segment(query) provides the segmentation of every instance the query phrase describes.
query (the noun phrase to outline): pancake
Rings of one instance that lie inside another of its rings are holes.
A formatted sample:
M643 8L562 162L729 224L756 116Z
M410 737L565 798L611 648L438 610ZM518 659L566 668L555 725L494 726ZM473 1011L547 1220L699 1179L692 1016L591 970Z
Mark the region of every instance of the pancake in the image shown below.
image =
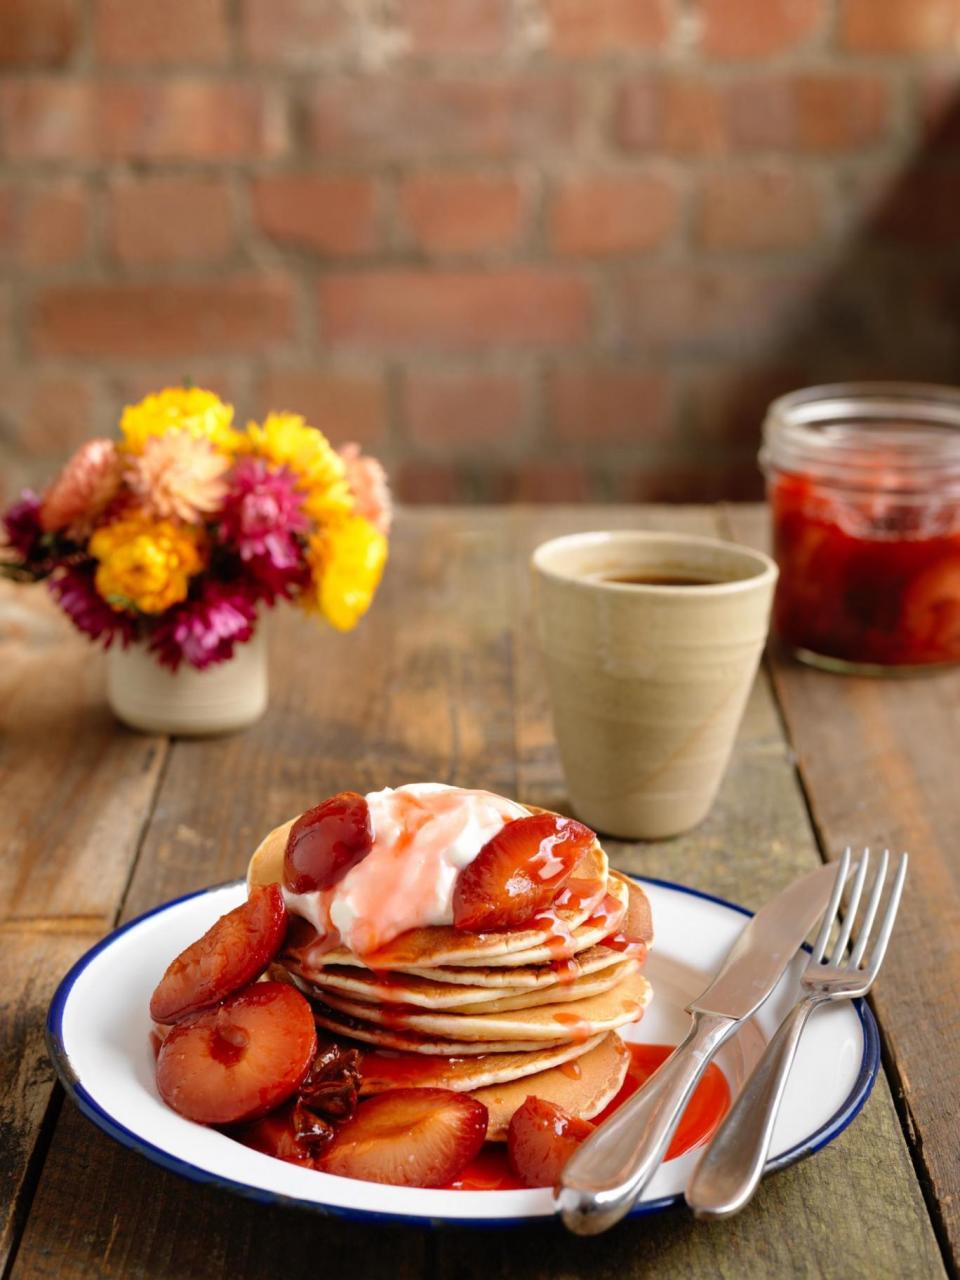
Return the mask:
M613 988L596 995L559 1004L493 1013L462 1013L426 1012L394 1006L366 1005L326 993L323 1001L332 1009L372 1025L376 1029L383 1027L464 1041L555 1041L560 1038L585 1040L601 1031L612 1030L637 1019L650 999L651 990L646 979L635 970Z
M298 974L322 998L326 990L355 998L366 1003L374 1003L412 1005L430 1009L440 1009L477 1003L488 1003L499 992L484 988L469 988L462 985L437 982L400 972L380 973L357 967L340 966L322 967L308 972L293 962L288 962L290 969ZM504 994L523 995L523 988L501 988Z
M630 1059L629 1051L619 1035L609 1032L597 1046L572 1063L547 1069L535 1074L471 1091L472 1096L483 1103L488 1109L487 1140L499 1142L506 1141L510 1119L519 1106L531 1095L554 1103L570 1114L583 1119L593 1119L616 1097L626 1076Z
M606 968L598 973L548 987L497 998L482 1004L476 1003L449 1007L447 1011L453 1013L497 1013L580 1000L605 992L618 985L630 974L641 968L638 960L621 958L620 963Z
M552 906L519 929L480 933L439 925L408 930L374 953L356 955L343 944L327 949L307 921L294 915L287 946L271 968L308 995L318 1027L339 1041L363 1047L361 1094L368 1096L396 1087L438 1087L470 1092L489 1107L489 1139L503 1141L512 1114L530 1093L554 1102L576 1117L595 1117L619 1091L630 1058L617 1029L640 1018L653 992L640 972L652 934L649 904L641 888L609 867L605 852L595 839ZM292 821L272 830L251 859L247 881L252 885L282 880L284 849Z
M412 975L442 983L488 988L494 994L510 989L534 990L552 986L573 977L591 974L623 960L623 952L600 944L553 964L513 965L509 969L479 966L465 967L439 966L432 969L402 969L394 971L401 975Z
M366 1096L397 1087L441 1087L459 1091L468 1091L525 1077L580 1058L601 1043L605 1034L599 1034L586 1041L513 1053L505 1052L458 1058L371 1051L365 1052L362 1064L361 1095Z
M314 1000L313 1005L315 1022L341 1039L351 1039L396 1051L444 1057L459 1057L498 1053L515 1053L538 1050L550 1044L556 1047L571 1044L570 1034L560 1034L552 1041L539 1040L479 1041L460 1041L444 1038L434 1038L411 1031L369 1024Z

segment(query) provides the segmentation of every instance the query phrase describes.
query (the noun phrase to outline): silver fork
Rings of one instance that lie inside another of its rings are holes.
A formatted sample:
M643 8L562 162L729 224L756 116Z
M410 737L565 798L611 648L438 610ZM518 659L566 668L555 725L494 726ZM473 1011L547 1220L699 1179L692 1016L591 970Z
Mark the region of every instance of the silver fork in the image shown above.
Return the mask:
M867 849L861 858L842 920L838 913L851 857L847 848L841 860L836 884L809 962L801 978L802 997L781 1024L696 1167L684 1196L698 1218L727 1217L740 1211L752 1198L763 1172L785 1086L806 1021L813 1010L824 1002L863 996L869 990L882 964L898 908L908 864L907 854L901 855L878 934L866 960L865 956L887 878L889 855L885 849L874 877L855 946L846 962L844 957L866 881L870 857ZM823 960L834 921L840 922L839 934L828 960Z

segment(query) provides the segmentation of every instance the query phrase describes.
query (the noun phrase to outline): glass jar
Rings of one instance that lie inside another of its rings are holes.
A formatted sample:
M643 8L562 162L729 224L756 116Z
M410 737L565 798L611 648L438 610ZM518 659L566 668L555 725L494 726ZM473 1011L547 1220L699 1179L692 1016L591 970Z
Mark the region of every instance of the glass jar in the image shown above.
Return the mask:
M960 662L960 390L923 384L867 383L814 387L776 399L766 415L760 459L766 478L773 525L774 553L780 569L773 623L775 633L800 659L817 666L863 674L894 674Z

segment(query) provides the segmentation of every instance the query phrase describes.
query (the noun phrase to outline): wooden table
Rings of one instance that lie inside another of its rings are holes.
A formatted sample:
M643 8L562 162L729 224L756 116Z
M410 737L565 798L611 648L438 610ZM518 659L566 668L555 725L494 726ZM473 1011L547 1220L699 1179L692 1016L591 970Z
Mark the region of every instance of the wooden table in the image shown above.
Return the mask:
M884 1036L884 1073L859 1119L823 1153L765 1182L749 1210L731 1221L696 1225L684 1209L625 1224L601 1239L576 1241L555 1224L484 1234L360 1226L252 1204L180 1180L108 1140L64 1100L45 1055L42 1027L49 996L68 965L110 927L178 894L238 875L263 832L326 794L426 778L488 788L544 806L563 807L564 790L532 635L527 558L536 542L563 531L614 526L722 533L756 545L765 541L764 514L756 508L419 509L401 515L382 595L366 623L351 637L322 632L291 610L271 620L273 696L267 717L251 732L215 741L174 741L130 734L114 724L104 704L102 662L49 605L42 590L3 589L0 602L0 809L2 820L0 988L0 1261L10 1276L265 1277L624 1277L932 1277L955 1273L960 1247L960 785L960 673L890 683L830 677L776 662L757 681L722 794L702 828L677 841L610 847L615 863L631 871L675 879L756 907L797 874L850 843L909 848L914 859L896 934L873 1002Z

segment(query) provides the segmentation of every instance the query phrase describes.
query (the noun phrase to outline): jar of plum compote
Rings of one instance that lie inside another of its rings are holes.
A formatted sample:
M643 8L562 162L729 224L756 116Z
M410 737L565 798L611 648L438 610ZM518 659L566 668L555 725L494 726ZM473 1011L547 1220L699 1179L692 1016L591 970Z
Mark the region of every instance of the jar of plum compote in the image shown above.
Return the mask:
M780 572L774 608L774 632L803 661L829 670L863 674L902 674L960 662L960 389L920 384L865 383L816 387L788 394L772 402L765 422L760 460L767 478L775 552Z

